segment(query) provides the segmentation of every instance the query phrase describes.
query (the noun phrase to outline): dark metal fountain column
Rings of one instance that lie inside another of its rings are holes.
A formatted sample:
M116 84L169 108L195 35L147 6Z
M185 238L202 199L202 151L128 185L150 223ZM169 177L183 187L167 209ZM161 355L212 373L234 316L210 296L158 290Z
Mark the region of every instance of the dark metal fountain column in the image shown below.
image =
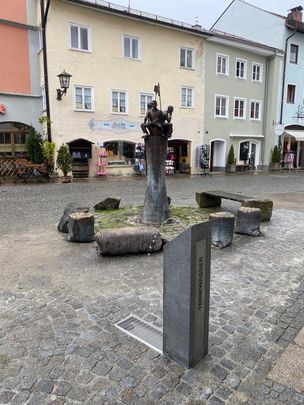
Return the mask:
M147 186L145 194L143 217L143 222L146 224L162 224L169 216L169 208L165 180L165 163L167 151L167 137L163 136L161 127L155 127L150 129L150 134L145 137L146 158L147 172Z

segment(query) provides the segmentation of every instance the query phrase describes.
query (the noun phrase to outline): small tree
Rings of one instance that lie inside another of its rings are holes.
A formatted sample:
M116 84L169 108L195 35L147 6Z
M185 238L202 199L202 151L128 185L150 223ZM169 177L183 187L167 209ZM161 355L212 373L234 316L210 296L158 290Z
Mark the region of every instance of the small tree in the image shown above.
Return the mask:
M68 172L70 172L72 168L72 158L67 146L63 144L62 144L58 151L56 162L57 165L60 170L62 170L63 173L65 177L67 176Z
M53 170L54 164L55 142L50 142L46 140L43 143L43 155L45 162L47 166L50 170Z
M282 158L280 149L279 148L276 144L272 151L272 155L271 160L272 163L280 163Z
M235 164L235 160L234 149L233 145L231 145L229 151L227 160L227 164L231 165L234 164Z
M31 127L28 135L26 144L27 152L27 156L29 160L33 163L37 164L41 164L43 161L43 143L41 134L37 133L35 129Z

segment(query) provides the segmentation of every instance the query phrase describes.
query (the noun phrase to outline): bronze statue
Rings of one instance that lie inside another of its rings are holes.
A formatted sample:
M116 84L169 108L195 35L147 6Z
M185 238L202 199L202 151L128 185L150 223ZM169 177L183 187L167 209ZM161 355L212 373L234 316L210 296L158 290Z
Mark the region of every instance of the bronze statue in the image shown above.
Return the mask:
M153 100L151 104L148 104L148 109L144 118L144 122L141 124L141 128L144 134L144 139L147 135L151 135L151 128L159 128L161 131L161 135L166 136L164 137L171 138L173 130L171 121L172 117L173 110L173 106L168 106L168 109L164 111L159 110L157 107L157 101Z
M173 106L169 105L167 109L168 110L163 111L163 121L162 125L163 131L163 135L168 138L169 138L172 136L173 130L173 126L171 122L172 116L172 114L174 110Z
M157 101L153 100L151 104L151 108L147 110L146 114L144 118L144 122L141 125L142 130L146 135L150 135L150 129L153 128L157 127L162 128L162 123L163 119L162 115L163 115L162 111L157 108Z

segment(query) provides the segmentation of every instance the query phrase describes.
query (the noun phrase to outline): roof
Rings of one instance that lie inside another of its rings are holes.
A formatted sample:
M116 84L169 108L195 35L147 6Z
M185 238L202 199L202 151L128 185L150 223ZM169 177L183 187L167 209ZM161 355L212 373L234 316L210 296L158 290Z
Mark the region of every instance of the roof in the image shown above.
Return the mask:
M201 35L205 33L208 34L204 28L197 24L192 25L187 23L160 16L150 13L145 12L128 7L121 6L107 1L99 0L63 0L69 3L72 3L86 7L93 8L105 12L118 15L129 18L134 19L142 20L159 25L165 26L181 30L193 32L191 33L195 34L199 34Z
M63 1L81 6L92 8L103 12L113 14L127 18L129 18L167 27L168 28L186 31L195 35L198 35L205 38L210 38L228 41L232 44L236 44L237 43L261 49L266 54L280 52L280 49L270 47L266 45L249 40L242 37L238 37L227 33L221 32L215 30L211 31L203 28L197 24L193 25L175 20L134 9L130 7L125 7L102 0L63 0Z
M266 52L275 53L284 53L284 50L273 47L263 44L235 35L220 31L216 30L212 30L208 32L210 33L216 38L227 40L233 42L237 42L240 44L248 45L254 47L256 47Z

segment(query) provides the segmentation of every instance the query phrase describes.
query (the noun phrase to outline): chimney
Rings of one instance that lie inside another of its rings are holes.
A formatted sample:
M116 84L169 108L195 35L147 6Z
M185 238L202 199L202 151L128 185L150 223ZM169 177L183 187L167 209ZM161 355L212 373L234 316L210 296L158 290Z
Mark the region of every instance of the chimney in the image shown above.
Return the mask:
M287 15L287 19L289 20L293 20L298 22L302 22L302 15L303 7L301 6L300 6L290 9L290 13Z

